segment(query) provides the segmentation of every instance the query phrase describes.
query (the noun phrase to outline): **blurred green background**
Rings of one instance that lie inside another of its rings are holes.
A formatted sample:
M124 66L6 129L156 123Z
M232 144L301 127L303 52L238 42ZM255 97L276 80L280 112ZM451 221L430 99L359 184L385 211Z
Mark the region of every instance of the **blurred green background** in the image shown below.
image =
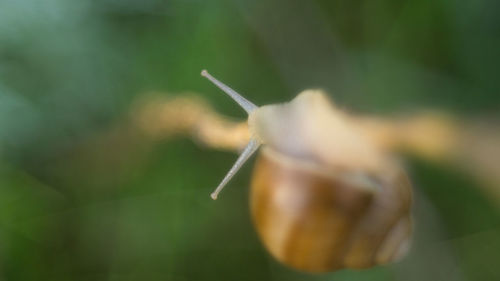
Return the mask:
M0 0L0 280L434 280L500 280L500 206L479 190L475 179L455 169L409 156L407 160L415 186L416 233L414 246L408 257L398 264L361 271L346 270L319 276L296 272L280 265L270 257L259 242L250 221L247 198L252 163L247 164L215 203L208 195L235 160L235 154L202 148L186 137L146 143L120 130L127 122L132 104L145 93L154 91L174 96L193 91L202 95L221 113L243 119L244 112L212 85L200 77L200 70L205 68L259 105L287 101L305 88L324 88L340 106L356 111L383 115L431 108L446 111L462 118L498 118L500 107L500 88L498 84L500 57L500 2L495 0L461 1L440 0L364 1L342 0L289 1L115 0L86 1L54 0Z

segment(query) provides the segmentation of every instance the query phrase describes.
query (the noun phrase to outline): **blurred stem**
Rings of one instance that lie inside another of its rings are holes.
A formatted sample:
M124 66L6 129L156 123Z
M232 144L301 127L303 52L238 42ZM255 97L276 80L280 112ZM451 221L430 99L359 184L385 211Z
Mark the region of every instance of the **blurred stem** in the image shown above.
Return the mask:
M241 149L248 143L250 136L246 122L237 122L230 119L215 112L210 105L199 96L190 95L174 98L162 98L156 97L139 101L134 108L131 117L134 127L138 130L151 138L160 140L176 136L188 136L200 144L217 149L235 151Z
M404 152L431 161L455 166L474 176L481 183L488 195L493 196L496 205L500 206L500 164L496 163L500 156L500 130L494 123L481 121L460 121L442 112L432 112L428 111L404 116L395 116L391 118L383 118L371 116L354 116L350 117L361 132L381 149L398 153ZM240 150L248 143L250 136L246 122L235 121L214 111L212 107L198 95L184 95L174 98L168 98L153 97L146 98L138 102L132 111L131 118L135 129L150 138L160 140L176 136L187 136L201 144L213 148L224 150L236 151Z

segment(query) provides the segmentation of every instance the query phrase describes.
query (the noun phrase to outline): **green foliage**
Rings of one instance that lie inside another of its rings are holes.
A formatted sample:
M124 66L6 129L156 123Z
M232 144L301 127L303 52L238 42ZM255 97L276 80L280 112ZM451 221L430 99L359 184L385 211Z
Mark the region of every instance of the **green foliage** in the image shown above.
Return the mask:
M237 117L244 115L232 102L199 76L200 70L206 68L259 105L289 100L304 88L325 88L342 107L378 113L410 111L420 108L441 108L463 116L497 114L500 106L497 68L500 62L498 2L492 0L470 1L351 1L347 0L325 1L228 1L164 1L160 0L134 1L0 0L0 280L350 280L500 280L500 272L495 266L500 258L500 223L498 209L478 188L477 183L449 167L438 167L416 160L412 162L417 193L415 246L409 257L399 264L357 272L348 270L320 276L299 273L284 267L270 257L259 242L249 218L247 195L251 163L247 164L216 203L208 195L234 160L235 155L202 148L185 139L170 140L149 146L140 141L117 137L104 149L95 144L83 152L78 150L82 145L126 123L131 103L143 92L158 91L174 95L195 91L206 97L220 112Z

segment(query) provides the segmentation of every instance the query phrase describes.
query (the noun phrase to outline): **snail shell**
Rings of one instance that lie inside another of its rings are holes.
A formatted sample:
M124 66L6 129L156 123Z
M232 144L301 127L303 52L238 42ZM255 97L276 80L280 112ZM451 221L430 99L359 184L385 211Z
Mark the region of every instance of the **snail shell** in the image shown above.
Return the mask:
M404 171L395 160L370 141L349 117L334 106L323 92L309 90L301 93L290 103L258 107L245 100L237 101L249 114L249 127L252 134L252 139L213 195L214 199L220 190L241 166L260 145L265 144L255 165L251 183L250 200L251 213L258 235L269 252L282 263L295 269L308 272L327 272L345 268L361 269L394 261L405 255L409 248L412 231L411 209L412 199L411 185ZM222 87L220 82L211 77L225 92L231 89Z
M344 268L364 268L379 264L384 264L397 259L404 255L408 249L411 233L410 204L412 195L404 172L385 179L374 176L344 172L340 174L310 165L305 165L298 160L275 151L269 148L264 148L255 166L251 189L250 203L252 217L258 233L265 246L276 259L293 268L310 272L326 272Z

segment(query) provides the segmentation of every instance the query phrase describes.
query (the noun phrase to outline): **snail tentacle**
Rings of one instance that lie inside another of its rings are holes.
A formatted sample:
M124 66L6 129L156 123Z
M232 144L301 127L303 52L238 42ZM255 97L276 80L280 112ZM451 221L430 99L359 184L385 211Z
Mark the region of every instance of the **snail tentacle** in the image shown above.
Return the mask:
M259 107L249 101L241 95L229 87L209 74L206 70L202 70L201 75L209 80L219 88L227 94L236 102L249 114L253 111Z
M260 145L259 141L255 139L251 139L238 158L234 164L213 193L211 193L212 199L216 200L219 193L224 187L232 178L251 156L256 152Z

